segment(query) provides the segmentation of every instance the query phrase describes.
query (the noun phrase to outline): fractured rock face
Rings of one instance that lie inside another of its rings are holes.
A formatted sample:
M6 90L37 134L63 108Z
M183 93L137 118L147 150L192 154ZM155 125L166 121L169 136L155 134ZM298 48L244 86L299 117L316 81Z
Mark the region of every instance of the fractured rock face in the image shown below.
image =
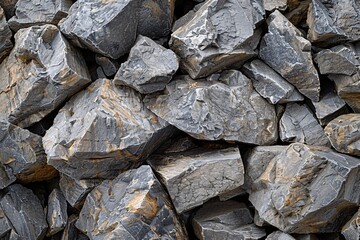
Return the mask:
M267 236L266 240L296 240L295 238L288 234L280 231L276 231Z
M184 25L176 30L172 35L169 43L171 48L181 59L180 66L187 71L192 78L199 78L207 76L217 71L221 70L234 64L241 64L256 54L255 49L258 44L261 32L256 30L256 24L260 22L263 18L261 9L262 5L258 4L256 8L250 4L256 1L244 0L211 0L205 2L198 11L194 14L193 18Z
M67 209L67 205L66 200L62 192L58 189L54 189L50 194L49 197L47 211L47 221L49 225L48 234L46 235L51 236L57 233L63 229L64 229L68 220Z
M260 47L259 55L261 59L276 71L284 78L292 84L304 95L314 101L319 101L320 83L318 75L312 61L311 50L311 45L309 41L302 37L302 33L283 16L280 12L276 10L268 17L268 27L269 31L262 39Z
M86 65L81 55L72 47L68 43L55 26L51 25L45 25L43 26L36 26L18 31L15 37L15 46L8 58L4 60L0 66L0 100L2 103L0 106L0 112L5 113L11 123L18 125L22 127L26 127L40 120L56 108L68 98L90 82L90 77L87 70Z
M176 54L170 50L163 47L149 38L140 35L137 40L133 48L131 49L128 60L122 64L114 79L115 85L126 85L131 87L144 94L151 93L158 91L163 90L177 70L179 66L178 60Z
M265 171L253 184L249 199L264 220L272 225L285 232L292 233L305 233L334 232L338 231L355 212L358 208L360 191L358 191L360 184L360 163L359 159L342 154L337 153L326 147L314 146L309 146L299 143L295 143L288 146L287 149L272 159Z
M198 139L207 140L216 140L223 139L227 141L235 141L261 145L274 143L277 139L277 121L274 106L270 104L254 91L252 87L251 81L238 71L233 70L231 71L225 71L220 75L214 74L213 77L219 79L211 81L201 80L195 81L187 76L177 77L167 85L165 92L161 95L157 96L148 97L146 105L154 113L179 129Z
M4 11L0 6L0 63L2 62L5 57L9 54L13 46L12 41L11 43L12 33L10 29L6 20Z
M351 240L360 239L360 209L358 212L354 214L354 215L343 227L341 231L342 235L344 236L346 240Z
M287 0L264 0L264 7L266 11L270 11L270 12L275 10L276 9L281 10L285 10L287 7Z
M149 166L141 166L140 168L127 171L121 174L112 181L105 181L99 186L94 189L88 196L80 213L79 219L76 224L77 228L86 233L89 238L94 240L99 239L187 239L187 235L182 224L178 219L164 190Z
M162 120L158 118L143 106L141 96L132 89L125 87L118 88L108 79L99 79L87 88L70 99L56 117L53 125L47 132L43 139L44 148L48 157L48 163L56 168L61 172L76 179L97 178L113 178L123 171L140 165L144 159L172 134L172 127Z

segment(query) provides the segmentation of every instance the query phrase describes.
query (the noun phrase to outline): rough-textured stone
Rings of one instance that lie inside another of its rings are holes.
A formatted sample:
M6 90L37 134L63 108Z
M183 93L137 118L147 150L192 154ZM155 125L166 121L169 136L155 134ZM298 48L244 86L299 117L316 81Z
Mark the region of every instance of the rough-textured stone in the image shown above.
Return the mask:
M19 184L15 184L8 187L4 195L0 201L0 205L6 217L11 224L12 230L11 234L14 238L9 239L26 239L33 240L42 239L45 237L46 231L48 226L47 225L44 211L42 207L38 198L34 195L32 191L24 187Z
M118 177L111 181L106 180L89 194L81 211L76 226L82 231L91 239L183 239L187 239L186 232L178 219L162 186L153 173L149 166L141 166L140 168L127 171L119 175Z
M174 52L159 45L149 38L139 35L133 48L131 49L128 60L122 64L114 79L115 85L125 85L131 87L144 94L156 92L164 89L167 83L169 83L172 77L176 72L179 66L178 58Z
M241 186L242 187L238 187L232 190L231 190L219 195L219 200L222 201L226 201L234 197L239 196L243 196L247 194L244 188Z
M119 63L114 60L111 59L104 56L102 56L98 54L97 53L95 57L96 63L100 65L103 72L106 77L110 77L114 75L115 75L119 68Z
M72 4L72 0L36 0L38 1L30 0L19 0L16 5L15 15L9 21L9 26L13 31L17 31L22 28L25 28L36 25L51 24L57 25L62 18L66 17L70 8Z
M338 117L331 121L325 128L325 132L330 140L331 144L337 151L353 155L360 156L360 114L346 114Z
M280 12L276 10L268 17L268 26L269 32L262 38L259 55L261 59L297 88L302 94L314 101L319 101L320 83L318 75L312 61L311 50L311 43L303 37L300 31L285 18Z
M10 29L6 20L4 11L0 6L0 64L4 59L10 52L13 46L13 44L11 40L12 36L12 33Z
M346 240L355 240L360 239L360 209L358 212L354 214L354 215L343 227L341 231L342 235L344 236Z
M261 32L256 30L256 24L262 20L261 4L257 4L256 7L252 6L252 2L257 3L257 1L243 0L228 0L224 1L218 0L211 0L205 2L189 22L185 20L186 24L179 28L171 35L170 44L171 49L181 58L180 66L187 71L192 78L198 78L207 76L219 70L221 70L234 64L241 64L256 54L255 49L258 44Z
M43 143L48 159L48 163L63 173L76 179L99 178L113 178L123 171L140 165L144 159L172 134L172 128L166 122L158 118L144 107L140 95L130 88L125 87L117 88L112 81L105 79L99 79L69 100L56 117L53 125L47 132L43 139Z
M4 9L6 17L6 19L9 19L15 14L15 10L16 2L17 4L18 0L1 0L0 2L0 6Z
M287 0L264 0L264 7L266 11L271 11L269 12L276 10L274 9L281 10L285 10L287 7Z
M55 234L64 229L68 220L67 207L66 199L65 198L62 192L58 189L54 189L50 194L49 196L47 210L47 221L49 225L49 228L47 234L49 236L51 236Z
M76 239L78 240L78 231L76 227L75 226L76 221L78 220L78 216L74 215L69 215L67 223L62 234L61 240L72 240Z
M311 0L287 0L288 8L286 12L285 11L285 16L291 23L295 25L295 26L304 24L304 23L306 20L308 10Z
M153 155L147 160L150 165L158 175L160 179L167 189L171 199L178 213L184 212L202 204L208 200L218 195L234 189L242 185L244 181L244 169L240 153L238 148L231 147L223 149L206 149L200 148L178 153L157 155Z
M264 220L272 225L285 232L293 233L337 232L356 211L358 209L360 192L360 163L359 159L342 154L337 153L326 147L314 146L310 146L299 143L295 143L288 146L287 149L272 159L265 171L253 184L249 199Z
M266 240L296 240L295 238L288 234L280 231L276 231L267 236Z
M307 19L307 23L309 27L308 38L311 42L320 46L327 46L347 40L355 41L360 40L360 18L358 17L360 10L360 3L356 0L312 0L309 9Z
M0 239L7 239L6 236L10 233L11 229L11 226L3 211L1 207L0 208Z
M165 92L161 95L150 97L146 100L147 107L154 113L179 129L198 139L209 140L216 140L223 139L229 141L236 141L261 145L274 143L277 139L277 121L274 107L261 97L253 88L250 80L238 71L233 70L224 72L220 75L214 74L213 77L219 79L211 81L201 80L195 81L187 76L178 77L172 81L167 86Z
M299 142L308 144L313 145L326 146L330 146L330 143L323 129L316 119L307 105L303 104L302 105L295 103L288 103L286 107L285 111L279 122L279 133L280 137L283 142Z
M252 62L246 63L243 67L243 71L252 81L253 85L255 89L263 98L267 99L270 103L274 104L279 103L283 103L299 101L303 101L304 99L302 95L288 82L284 79L276 72L266 64L260 60L253 60Z
M26 127L40 120L56 108L68 98L90 82L90 77L87 70L86 65L81 55L72 47L68 43L55 26L51 25L45 25L43 26L35 26L18 31L15 37L15 47L11 52L9 57L4 60L0 66L0 100L2 104L0 106L0 112L5 113L11 122L22 127Z

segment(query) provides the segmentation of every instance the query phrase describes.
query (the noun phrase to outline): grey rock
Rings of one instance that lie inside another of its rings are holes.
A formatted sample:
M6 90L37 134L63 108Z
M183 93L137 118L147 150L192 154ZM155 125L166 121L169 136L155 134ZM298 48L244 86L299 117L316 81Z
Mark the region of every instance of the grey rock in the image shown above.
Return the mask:
M213 149L199 148L179 153L156 155L152 155L147 161L167 189L173 203L177 212L181 213L199 206L211 198L232 190L242 185L244 181L243 175L244 171L243 165L240 153L238 148L231 147L223 149Z
M360 182L360 161L356 158L337 153L326 147L305 145L300 143L295 143L288 146L287 149L272 159L265 171L253 184L249 199L264 220L282 231L289 233L297 233L302 234L323 232L337 232L356 211L358 208L360 192L359 190Z
M111 59L104 56L102 56L98 54L96 54L95 59L97 64L99 64L105 75L105 76L110 77L114 75L115 75L119 68L120 64L117 62Z
M93 190L88 196L80 213L79 219L76 224L77 228L87 234L88 237L93 240L100 239L187 239L187 234L182 224L177 217L169 199L161 184L156 178L149 166L142 166L137 169L133 169L123 173L111 181L107 180Z
M68 218L66 225L62 234L61 240L72 240L76 239L79 240L78 237L78 231L76 227L75 226L76 221L78 220L78 216L74 215L70 215Z
M307 105L303 104L302 105L295 103L288 103L286 107L285 111L279 122L279 133L280 137L283 142L299 142L308 144L312 145L325 146L330 146L329 138L328 140L323 129L316 119Z
M177 77L167 85L165 92L161 95L148 97L145 99L147 107L158 116L169 122L171 124L195 138L205 140L216 140L223 139L227 141L234 141L262 145L275 143L277 139L277 121L274 106L270 104L259 95L252 87L251 81L238 71L233 70L224 72L220 75L215 74L212 76L220 81L193 80L187 76Z
M60 190L55 188L50 194L49 196L47 210L47 221L49 225L47 236L51 236L54 235L65 228L66 225L68 220L67 207L66 199L65 198L63 194Z
M282 10L280 11L286 10L287 6L287 0L264 0L264 7L266 11L273 11L277 9L278 10Z
M6 235L8 235L12 229L10 224L3 211L1 207L0 208L0 238L3 239L3 238L6 239Z
M100 66L96 68L96 75L95 79L103 78L107 78L107 77L102 68Z
M63 18L67 16L69 10L72 4L72 0L39 0L35 1L31 0L18 0L16 7L15 14L9 21L9 26L13 31L17 31L22 28L25 28L36 25L52 24L57 25L59 21Z
M330 140L331 144L336 150L336 151L357 156L360 156L360 114L346 114L338 117L331 121L325 128L325 132Z
M270 103L274 104L279 103L284 103L304 100L303 96L289 83L270 67L260 60L252 60L254 61L244 64L242 69L245 75L251 79L255 89L263 98L267 99Z
M260 217L258 212L255 208L254 220L254 224L257 226L262 227L267 226L271 226L271 225L267 223L264 219Z
M311 0L287 0L287 5L288 9L287 10L284 14L287 19L289 19L290 22L296 26L301 25L303 25L306 20L307 16L308 9L310 4Z
M167 83L169 83L179 67L179 62L175 53L170 50L163 47L149 38L139 35L133 48L131 49L128 60L122 64L119 70L114 77L114 83L117 85L124 85L129 86L144 94L156 92L164 89Z
M219 195L219 200L222 201L226 201L234 197L238 196L242 196L246 195L246 193L245 189L241 186L242 187L238 187L232 190L231 190Z
M288 234L280 231L276 231L267 236L266 240L296 240L295 238Z
M277 72L284 78L292 84L304 95L314 101L319 101L320 83L318 75L312 61L311 50L311 43L303 37L300 31L285 18L280 12L276 10L268 17L268 26L269 32L264 35L261 42L259 54L260 58Z
M12 36L12 33L10 29L6 20L5 15L3 8L0 7L0 64L4 59L10 52L13 46L13 44L11 40Z
M6 217L11 224L12 228L12 234L13 238L10 235L10 239L26 239L32 240L43 239L45 236L47 228L48 227L46 221L45 214L43 209L38 198L34 195L32 191L24 187L19 184L15 184L8 187L4 195L0 201L0 205Z
M195 7L186 13L186 14L175 21L172 28L172 32L174 32L181 27L186 24L194 18L195 14L200 8L204 3L205 2L203 2L193 6Z
M6 114L10 122L21 127L27 127L43 118L71 96L90 82L90 77L85 62L79 52L69 45L67 41L56 27L52 25L46 25L42 26L35 26L18 31L15 37L15 46L8 58L5 59L0 66L0 100L2 103L0 107L0 112Z
M6 19L10 19L15 13L15 9L16 3L19 1L17 0L1 0L0 3L0 5L3 9L5 11Z
M136 31L138 24L138 9L140 5L140 1L136 0L114 1L110 0L77 0L71 7L69 11L69 15L62 21L59 24L61 30L76 46L90 49L95 52L111 58L116 59L125 54L129 51L136 39Z
M53 126L48 130L43 138L43 143L48 159L48 163L63 173L75 179L86 179L93 178L100 179L113 178L123 171L137 166L172 134L172 127L168 123L157 117L144 107L140 94L136 93L133 89L125 87L118 88L108 79L99 79L86 89L80 92L68 101L55 118Z
M171 48L181 59L180 64L181 68L187 71L192 78L201 78L235 64L239 65L255 55L255 50L260 38L261 31L256 30L256 26L263 18L261 11L261 7L257 1L243 0L228 0L224 1L218 0L209 0L204 3L198 11L194 14L193 18L184 25L176 30L171 36L169 44ZM252 5L253 3L257 8Z
M358 210L354 215L343 227L341 231L341 233L345 238L347 240L353 240L360 239L360 210Z

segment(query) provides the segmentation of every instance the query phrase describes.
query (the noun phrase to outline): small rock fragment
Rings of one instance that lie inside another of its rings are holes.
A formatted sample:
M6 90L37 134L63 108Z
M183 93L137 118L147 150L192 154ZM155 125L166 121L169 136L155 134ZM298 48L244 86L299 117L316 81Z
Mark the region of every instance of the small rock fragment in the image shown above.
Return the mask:
M6 20L4 11L0 6L0 64L4 59L10 52L13 46L13 44L11 40L12 36L12 33L10 29Z
M119 63L111 59L104 56L102 56L98 54L96 54L95 59L97 64L99 64L106 77L110 77L114 75L115 75L119 68Z
M295 238L288 234L280 231L276 231L267 236L266 240L296 240Z
M359 211L355 213L353 217L344 225L341 231L342 235L344 236L346 240L355 240L360 239L360 209Z
M54 235L65 228L66 224L68 220L67 209L67 205L66 200L62 192L58 189L54 189L49 195L47 211L47 221L49 225L49 230L48 228L47 236L51 236Z

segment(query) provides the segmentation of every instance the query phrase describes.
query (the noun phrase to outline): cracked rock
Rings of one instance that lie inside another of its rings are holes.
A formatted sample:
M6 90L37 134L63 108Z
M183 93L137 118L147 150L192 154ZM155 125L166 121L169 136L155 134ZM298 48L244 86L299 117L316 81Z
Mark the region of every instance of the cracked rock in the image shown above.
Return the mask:
M184 20L185 24L177 29L172 35L169 43L172 50L181 58L180 63L181 68L187 71L192 78L201 78L235 64L239 65L257 54L255 50L260 38L261 31L256 29L256 25L262 20L264 15L263 6L256 1L244 0L228 0L224 1L218 0L209 0L203 4L190 21Z
M108 79L99 79L86 89L80 92L68 101L55 118L53 126L48 130L43 138L43 144L48 158L48 162L61 172L75 179L87 179L91 178L100 179L113 178L123 171L139 166L143 160L168 138L173 132L173 128L164 121L158 118L143 106L141 96L132 89L125 87L118 88Z
M266 240L296 240L295 238L288 234L280 231L276 231L267 236Z
M54 189L50 194L49 197L47 209L47 221L49 225L49 227L47 235L50 236L54 235L65 228L66 224L68 220L67 209L67 205L66 200L62 192L58 189Z
M158 155L152 155L147 161L153 169L167 189L177 212L181 213L199 206L208 200L221 194L234 189L242 185L244 181L244 169L240 153L238 148L231 147L223 149L208 149L198 148L183 152Z
M331 121L325 128L325 132L330 140L332 146L339 152L340 152L357 156L360 156L360 114L346 114L338 117Z
M268 33L266 33L262 39L260 47L259 55L262 60L298 89L302 94L314 101L319 101L320 85L320 81L316 70L312 62L311 47L310 42L303 37L301 32L284 17L280 12L276 10L268 17Z
M12 32L11 31L6 20L5 15L3 8L0 7L0 64L10 52L13 46L13 44L11 40L12 36Z
M86 233L89 238L94 240L99 239L187 239L187 234L182 224L179 220L162 186L153 173L149 166L144 165L137 169L133 169L123 173L111 181L107 180L93 190L88 196L80 213L79 219L76 224L77 228Z
M149 38L140 35L131 51L128 60L122 64L114 79L115 85L125 85L131 87L144 94L156 92L164 89L167 83L169 83L179 66L178 58L174 52L159 45Z
M215 74L211 76L219 80L208 81L204 79L195 81L187 76L183 76L177 77L166 86L166 90L161 94L157 96L149 96L146 100L147 107L158 116L169 122L170 124L187 133L195 138L205 140L216 140L223 139L227 141L234 141L262 145L275 143L277 139L277 120L274 106L270 104L259 95L252 87L251 81L240 72L235 70L223 72L221 75Z
M360 210L354 214L354 215L343 227L341 231L342 235L344 236L346 240L353 240L360 239Z
M301 105L296 103L288 103L286 107L285 111L279 122L279 133L280 137L283 142L299 142L308 144L313 145L326 146L330 146L330 143L323 129L314 116L306 104Z
M301 234L316 233L337 232L351 217L358 210L360 191L357 190L360 183L360 164L359 159L342 154L337 153L326 147L305 145L300 143L295 143L290 145L282 152L271 160L265 171L253 184L249 199L264 220L282 231L289 233L297 233Z
M43 26L35 26L18 31L15 37L15 46L8 58L5 59L0 66L0 100L2 103L0 106L0 112L5 113L11 123L15 124L21 127L27 127L34 123L39 121L56 108L71 96L90 82L90 77L84 60L77 50L70 46L66 40L55 26L51 25L45 25Z

